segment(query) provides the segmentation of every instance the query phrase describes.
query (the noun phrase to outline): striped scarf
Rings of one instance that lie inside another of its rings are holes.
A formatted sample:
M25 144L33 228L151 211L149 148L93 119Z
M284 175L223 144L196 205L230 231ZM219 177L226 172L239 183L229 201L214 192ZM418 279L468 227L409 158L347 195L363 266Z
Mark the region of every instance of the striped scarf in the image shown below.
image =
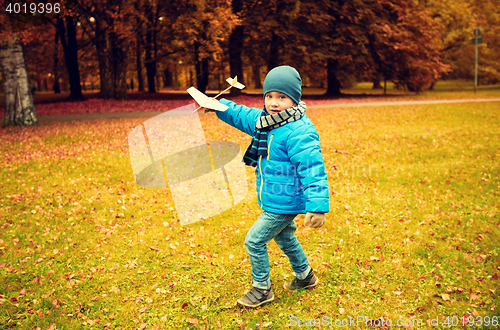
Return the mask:
M269 132L270 131L275 128L283 126L288 123L298 120L306 113L306 103L300 100L299 104L288 109L275 114L269 115L266 111L265 106L260 118L257 121L251 143L245 153L243 160L244 164L249 166L256 167L259 156L267 157L268 153L267 137Z

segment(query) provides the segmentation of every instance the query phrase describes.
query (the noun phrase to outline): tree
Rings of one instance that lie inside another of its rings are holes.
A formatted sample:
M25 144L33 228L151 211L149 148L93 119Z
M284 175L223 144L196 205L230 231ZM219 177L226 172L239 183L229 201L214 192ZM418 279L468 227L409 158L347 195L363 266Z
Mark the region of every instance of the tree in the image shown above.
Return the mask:
M82 93L81 80L79 68L78 53L78 48L76 32L76 23L74 19L71 15L66 15L63 17L58 17L57 22L57 32L63 48L67 72L69 76L70 90L69 100L83 100L84 98Z
M421 2L421 6L432 13L433 20L438 24L442 43L441 53L444 63L450 64L451 70L447 78L474 79L474 45L470 44L474 36L473 32L475 28L480 28L484 44L480 44L479 57L479 77L486 82L495 83L500 81L500 9L497 2L490 0L481 1L471 0L458 1L448 0L427 0Z
M114 1L110 0L104 1L83 0L79 3L78 8L84 15L81 21L85 26L87 31L93 32L89 36L96 49L99 65L100 87L101 88L100 95L103 98L109 98L122 99L127 98L126 72L127 64L127 51L132 33L131 32L132 27L129 21L134 15L135 11L131 3L124 1Z
M20 37L18 33L12 33L10 22L4 10L4 1L0 0L0 8L2 11L0 14L0 63L4 86L5 101L4 126L10 125L25 126L29 126L37 124L37 119L32 96L30 92L30 88L24 60L21 38L23 34L22 32Z
M243 74L243 68L241 55L243 50L244 28L242 24L237 24L232 30L229 37L228 44L228 50L230 70L230 77L238 76L239 81L244 84L245 80ZM237 16L241 19L242 15L243 5L243 0L232 0L232 13ZM240 95L242 91L237 88L232 88L230 91L231 95Z
M407 0L354 0L350 1L340 0L334 1L305 1L301 3L301 14L299 25L305 27L299 32L304 34L307 47L306 56L310 58L311 63L327 60L328 84L327 95L340 95L341 76L348 74L376 79L379 75L388 80L394 80L398 85L413 91L420 91L424 85L433 82L448 69L441 61L439 52L440 46L439 35L429 13L421 9L415 2Z
M3 36L3 40L0 44L0 61L2 68L2 74L4 81L5 105L4 126L10 125L27 126L37 124L37 118L26 71L21 41L17 34L13 34L9 36Z
M228 2L224 0L199 0L187 2L178 0L170 7L171 11L175 10L178 15L172 25L177 38L174 42L182 46L188 56L190 56L195 65L197 88L204 93L208 84L209 72L209 62L210 58L216 62L219 62L223 53L222 42L227 39L232 27L234 27L237 21Z

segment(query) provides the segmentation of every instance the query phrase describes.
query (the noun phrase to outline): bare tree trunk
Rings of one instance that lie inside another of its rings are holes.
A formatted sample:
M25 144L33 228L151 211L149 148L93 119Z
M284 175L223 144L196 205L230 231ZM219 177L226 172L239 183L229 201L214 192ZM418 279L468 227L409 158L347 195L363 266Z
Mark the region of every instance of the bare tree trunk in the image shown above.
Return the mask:
M138 29L137 27L136 42L136 62L138 85L138 91L143 93L144 89L144 81L142 71L142 63L141 59L142 47L142 22L138 19L137 18Z
M163 71L163 76L164 86L167 87L171 87L173 83L173 76L171 71L167 68L166 67Z
M4 81L5 105L4 126L11 125L24 126L28 126L37 124L37 119L32 94L31 96L23 55L23 51L21 42L17 35L13 35L10 40L0 43L0 62L2 69L2 74Z
M60 17L57 21L57 25L62 46L64 51L66 66L68 72L70 87L70 92L69 99L76 100L83 100L84 98L82 92L80 75L78 63L78 48L76 36L76 26L71 16L65 16L64 18Z
M228 51L229 55L230 73L230 77L238 76L238 81L244 83L243 68L241 56L243 48L244 29L242 25L237 25L232 31L229 37ZM238 14L242 11L243 7L243 0L233 0L231 3L233 13ZM239 95L242 93L241 89L233 88L229 91L231 95Z
M126 73L127 65L126 58L127 60L126 45L126 41L117 37L113 32L112 35L113 39L112 58L114 78L114 93L113 98L118 99L127 99L127 86Z
M272 70L273 68L277 67L280 62L280 56L279 52L280 48L280 41L278 36L273 31L271 39L269 54L267 63L267 67L268 71Z
M254 83L254 88L257 89L261 89L262 87L262 85L260 75L260 67L259 65L255 65L252 67L253 71Z
M153 10L150 5L145 5L145 13L147 18L146 27L146 33L145 56L145 62L146 72L148 84L148 93L156 93L156 89L155 78L157 69L156 56L156 48L155 41L156 41L154 21L154 15Z
M376 74L372 77L372 82L373 84L372 89L381 89L383 88L381 84L381 79L379 74L378 73L374 73Z
M126 62L125 41L118 38L114 32L109 32L104 30L97 19L96 24L96 46L98 57L101 89L100 94L101 97L107 99L112 98L119 99L123 99L127 98L126 79Z
M195 42L195 62L196 76L197 88L203 93L205 92L208 84L209 73L208 70L208 58L199 59L199 54L198 49L199 47L198 42Z
M58 53L59 33L56 29L55 37L55 41L54 62L53 68L54 76L54 80L53 89L54 93L59 94L61 93L61 89L59 81L59 75L58 64L59 62Z
M340 83L337 77L338 67L339 65L337 60L332 59L328 59L327 64L327 81L328 85L327 88L326 95L333 96L339 96L341 95L340 88Z
M141 38L139 35L136 39L136 62L137 72L138 78L137 76L138 82L138 91L142 92L143 90L144 92L144 81L142 73L141 49L141 45L142 43Z

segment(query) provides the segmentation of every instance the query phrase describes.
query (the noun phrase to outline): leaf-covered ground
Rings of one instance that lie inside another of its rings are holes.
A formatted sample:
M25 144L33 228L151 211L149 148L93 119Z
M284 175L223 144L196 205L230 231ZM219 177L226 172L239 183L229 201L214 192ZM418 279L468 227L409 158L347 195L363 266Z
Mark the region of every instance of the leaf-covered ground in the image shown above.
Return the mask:
M170 110L193 102L192 98L184 91L175 91L163 89L160 93L153 94L140 92L130 92L126 101L104 100L98 98L98 93L89 91L83 92L86 100L82 102L70 102L66 100L70 93L55 94L51 92L38 92L34 95L36 114L39 116L69 114L136 112L160 112ZM472 93L473 89L470 82L454 80L450 82L446 81L439 81L433 91L429 91L419 94L411 93L393 89L394 84L390 83L386 96L382 90L371 90L371 84L361 83L351 89L342 89L343 96L339 97L327 97L322 95L326 89L319 89L303 88L303 99L309 107L321 105L367 102L394 101L423 100L462 99L500 97L500 85L480 86L477 93ZM225 94L222 96L244 105L261 108L263 105L262 90L245 89L246 94L235 97ZM0 94L0 117L4 114L3 96ZM208 95L215 96L217 92L211 90Z
M247 171L250 188L247 197L235 207L210 219L183 227L179 225L171 197L166 190L143 189L135 184L129 160L127 137L130 131L146 119L126 119L44 123L31 129L10 127L0 130L1 168L0 197L0 328L41 329L237 329L279 329L314 322L352 322L346 328L369 328L366 319L376 322L391 320L394 327L400 319L406 329L449 328L457 321L476 325L487 316L490 323L498 322L500 257L499 177L500 137L499 102L492 103L321 109L309 109L308 114L319 132L331 190L330 209L325 226L317 230L302 226L303 216L297 217L298 236L321 282L316 289L287 293L282 286L293 278L289 262L274 242L269 244L271 272L276 301L255 310L236 307L234 302L250 288L251 270L244 246L245 234L259 213L252 170ZM207 140L231 140L246 148L251 138L220 122L212 113L200 114ZM129 103L113 101L123 111L131 111ZM429 318L440 325L426 327Z

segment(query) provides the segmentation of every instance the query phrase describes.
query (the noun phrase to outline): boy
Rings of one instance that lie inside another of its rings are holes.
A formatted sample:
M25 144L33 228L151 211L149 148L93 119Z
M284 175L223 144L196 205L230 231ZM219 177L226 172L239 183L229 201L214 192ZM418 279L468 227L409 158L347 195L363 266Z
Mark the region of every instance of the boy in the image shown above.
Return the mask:
M280 66L270 71L264 80L264 110L246 107L224 99L219 102L230 106L226 112L216 111L217 116L225 122L252 136L252 141L243 158L246 165L256 167L256 182L259 206L264 210L250 229L245 240L246 247L252 267L253 287L246 295L238 300L239 304L249 307L256 307L273 300L274 296L271 288L269 259L266 245L272 238L288 257L297 277L284 287L292 290L317 286L319 280L313 273L303 250L294 233L297 228L294 219L297 214L306 214L304 225L316 228L321 227L325 221L325 215L329 210L329 194L324 162L321 154L318 134L314 126L305 114L306 106L301 100L301 79L299 73L291 66Z

